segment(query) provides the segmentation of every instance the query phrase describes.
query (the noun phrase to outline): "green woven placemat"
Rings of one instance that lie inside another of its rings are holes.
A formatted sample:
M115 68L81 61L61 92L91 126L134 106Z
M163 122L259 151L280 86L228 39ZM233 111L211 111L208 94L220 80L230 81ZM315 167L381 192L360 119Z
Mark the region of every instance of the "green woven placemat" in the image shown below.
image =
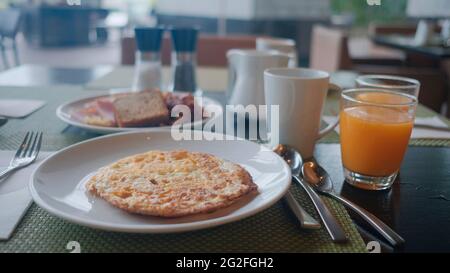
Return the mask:
M350 243L343 245L331 243L328 235L325 230L309 231L300 229L295 220L280 201L270 208L256 215L241 221L209 229L192 232L173 234L132 234L116 233L100 231L68 223L50 215L35 205L31 207L11 239L6 242L0 242L0 252L68 252L65 248L68 241L76 241L80 243L83 252L224 252L361 252L365 250L364 244L346 212L341 206L333 202L327 202L350 237ZM309 212L314 213L302 193L295 187L294 191L297 198Z
M34 204L30 208L10 240L0 243L0 252L68 252L65 247L70 240L79 242L83 252L365 252L365 245L347 213L341 205L329 199L324 198L344 228L350 239L349 244L335 244L331 242L328 234L324 229L309 231L300 229L298 224L282 202L278 202L270 208L256 215L241 221L205 230L176 234L135 234L115 233L96 230L69 223L56 217L52 216ZM27 130L41 130L45 132L44 150L57 150L66 146L96 136L91 134L73 129L57 119L55 115L55 109L61 102L88 94L80 88L63 86L58 87L32 88L0 88L0 95L4 98L30 98L43 99L47 101L47 105L26 119L12 120L6 125L0 128L0 150L15 150ZM304 208L318 219L313 207L302 190L294 184L293 189L294 194ZM334 142L338 140L336 135L331 134L324 142ZM432 142L436 145L448 146L448 142ZM331 105L335 102L332 97L329 101ZM432 143L425 140L422 144Z

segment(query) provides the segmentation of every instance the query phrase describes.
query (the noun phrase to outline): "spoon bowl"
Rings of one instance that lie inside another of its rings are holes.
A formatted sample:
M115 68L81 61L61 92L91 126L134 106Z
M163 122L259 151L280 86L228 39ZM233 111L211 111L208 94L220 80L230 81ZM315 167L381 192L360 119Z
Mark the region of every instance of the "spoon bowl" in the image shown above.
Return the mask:
M321 192L329 193L333 193L334 189L332 181L325 169L324 169L314 161L310 161L303 164L302 169L302 174L306 181L311 185Z
M289 166L291 170L292 175L300 175L303 163L303 161L301 155L295 150L291 147L287 145L286 145L278 144L274 150L275 154L276 153L284 159Z

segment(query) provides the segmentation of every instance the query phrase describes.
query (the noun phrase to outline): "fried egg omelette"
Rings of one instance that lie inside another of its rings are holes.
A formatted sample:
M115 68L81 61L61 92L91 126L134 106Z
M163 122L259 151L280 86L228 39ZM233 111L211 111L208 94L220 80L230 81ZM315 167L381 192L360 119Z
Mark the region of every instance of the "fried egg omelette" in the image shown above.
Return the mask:
M173 151L152 151L123 158L105 167L100 168L87 182L86 187L89 192L104 199L108 202L117 207L132 213L165 217L176 217L213 211L230 205L243 196L257 190L257 186L250 175L245 169L238 165L209 154L197 152L190 152L183 150Z

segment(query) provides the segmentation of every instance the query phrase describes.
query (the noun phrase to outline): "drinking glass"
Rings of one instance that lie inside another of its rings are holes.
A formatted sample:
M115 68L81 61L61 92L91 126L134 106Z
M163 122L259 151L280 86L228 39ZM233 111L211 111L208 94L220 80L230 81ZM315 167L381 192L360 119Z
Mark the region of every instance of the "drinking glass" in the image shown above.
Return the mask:
M412 95L418 98L419 94L420 86L420 82L415 79L398 76L384 75L363 75L356 78L356 83L358 88L370 88L390 90L408 94Z
M359 188L371 190L381 190L390 188L396 178L408 145L413 126L417 104L417 99L414 95L380 89L359 88L343 91L341 95L340 130L341 152L345 178L348 183Z

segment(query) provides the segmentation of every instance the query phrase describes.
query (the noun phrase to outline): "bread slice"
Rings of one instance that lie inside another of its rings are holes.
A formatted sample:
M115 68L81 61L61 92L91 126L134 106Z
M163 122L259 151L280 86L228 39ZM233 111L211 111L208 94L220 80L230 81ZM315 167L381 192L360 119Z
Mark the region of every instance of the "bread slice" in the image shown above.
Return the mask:
M113 102L116 123L120 127L134 127L153 126L157 126L168 121L169 117L169 112L162 95L160 91L146 91L144 92L132 93L122 96L118 96Z

